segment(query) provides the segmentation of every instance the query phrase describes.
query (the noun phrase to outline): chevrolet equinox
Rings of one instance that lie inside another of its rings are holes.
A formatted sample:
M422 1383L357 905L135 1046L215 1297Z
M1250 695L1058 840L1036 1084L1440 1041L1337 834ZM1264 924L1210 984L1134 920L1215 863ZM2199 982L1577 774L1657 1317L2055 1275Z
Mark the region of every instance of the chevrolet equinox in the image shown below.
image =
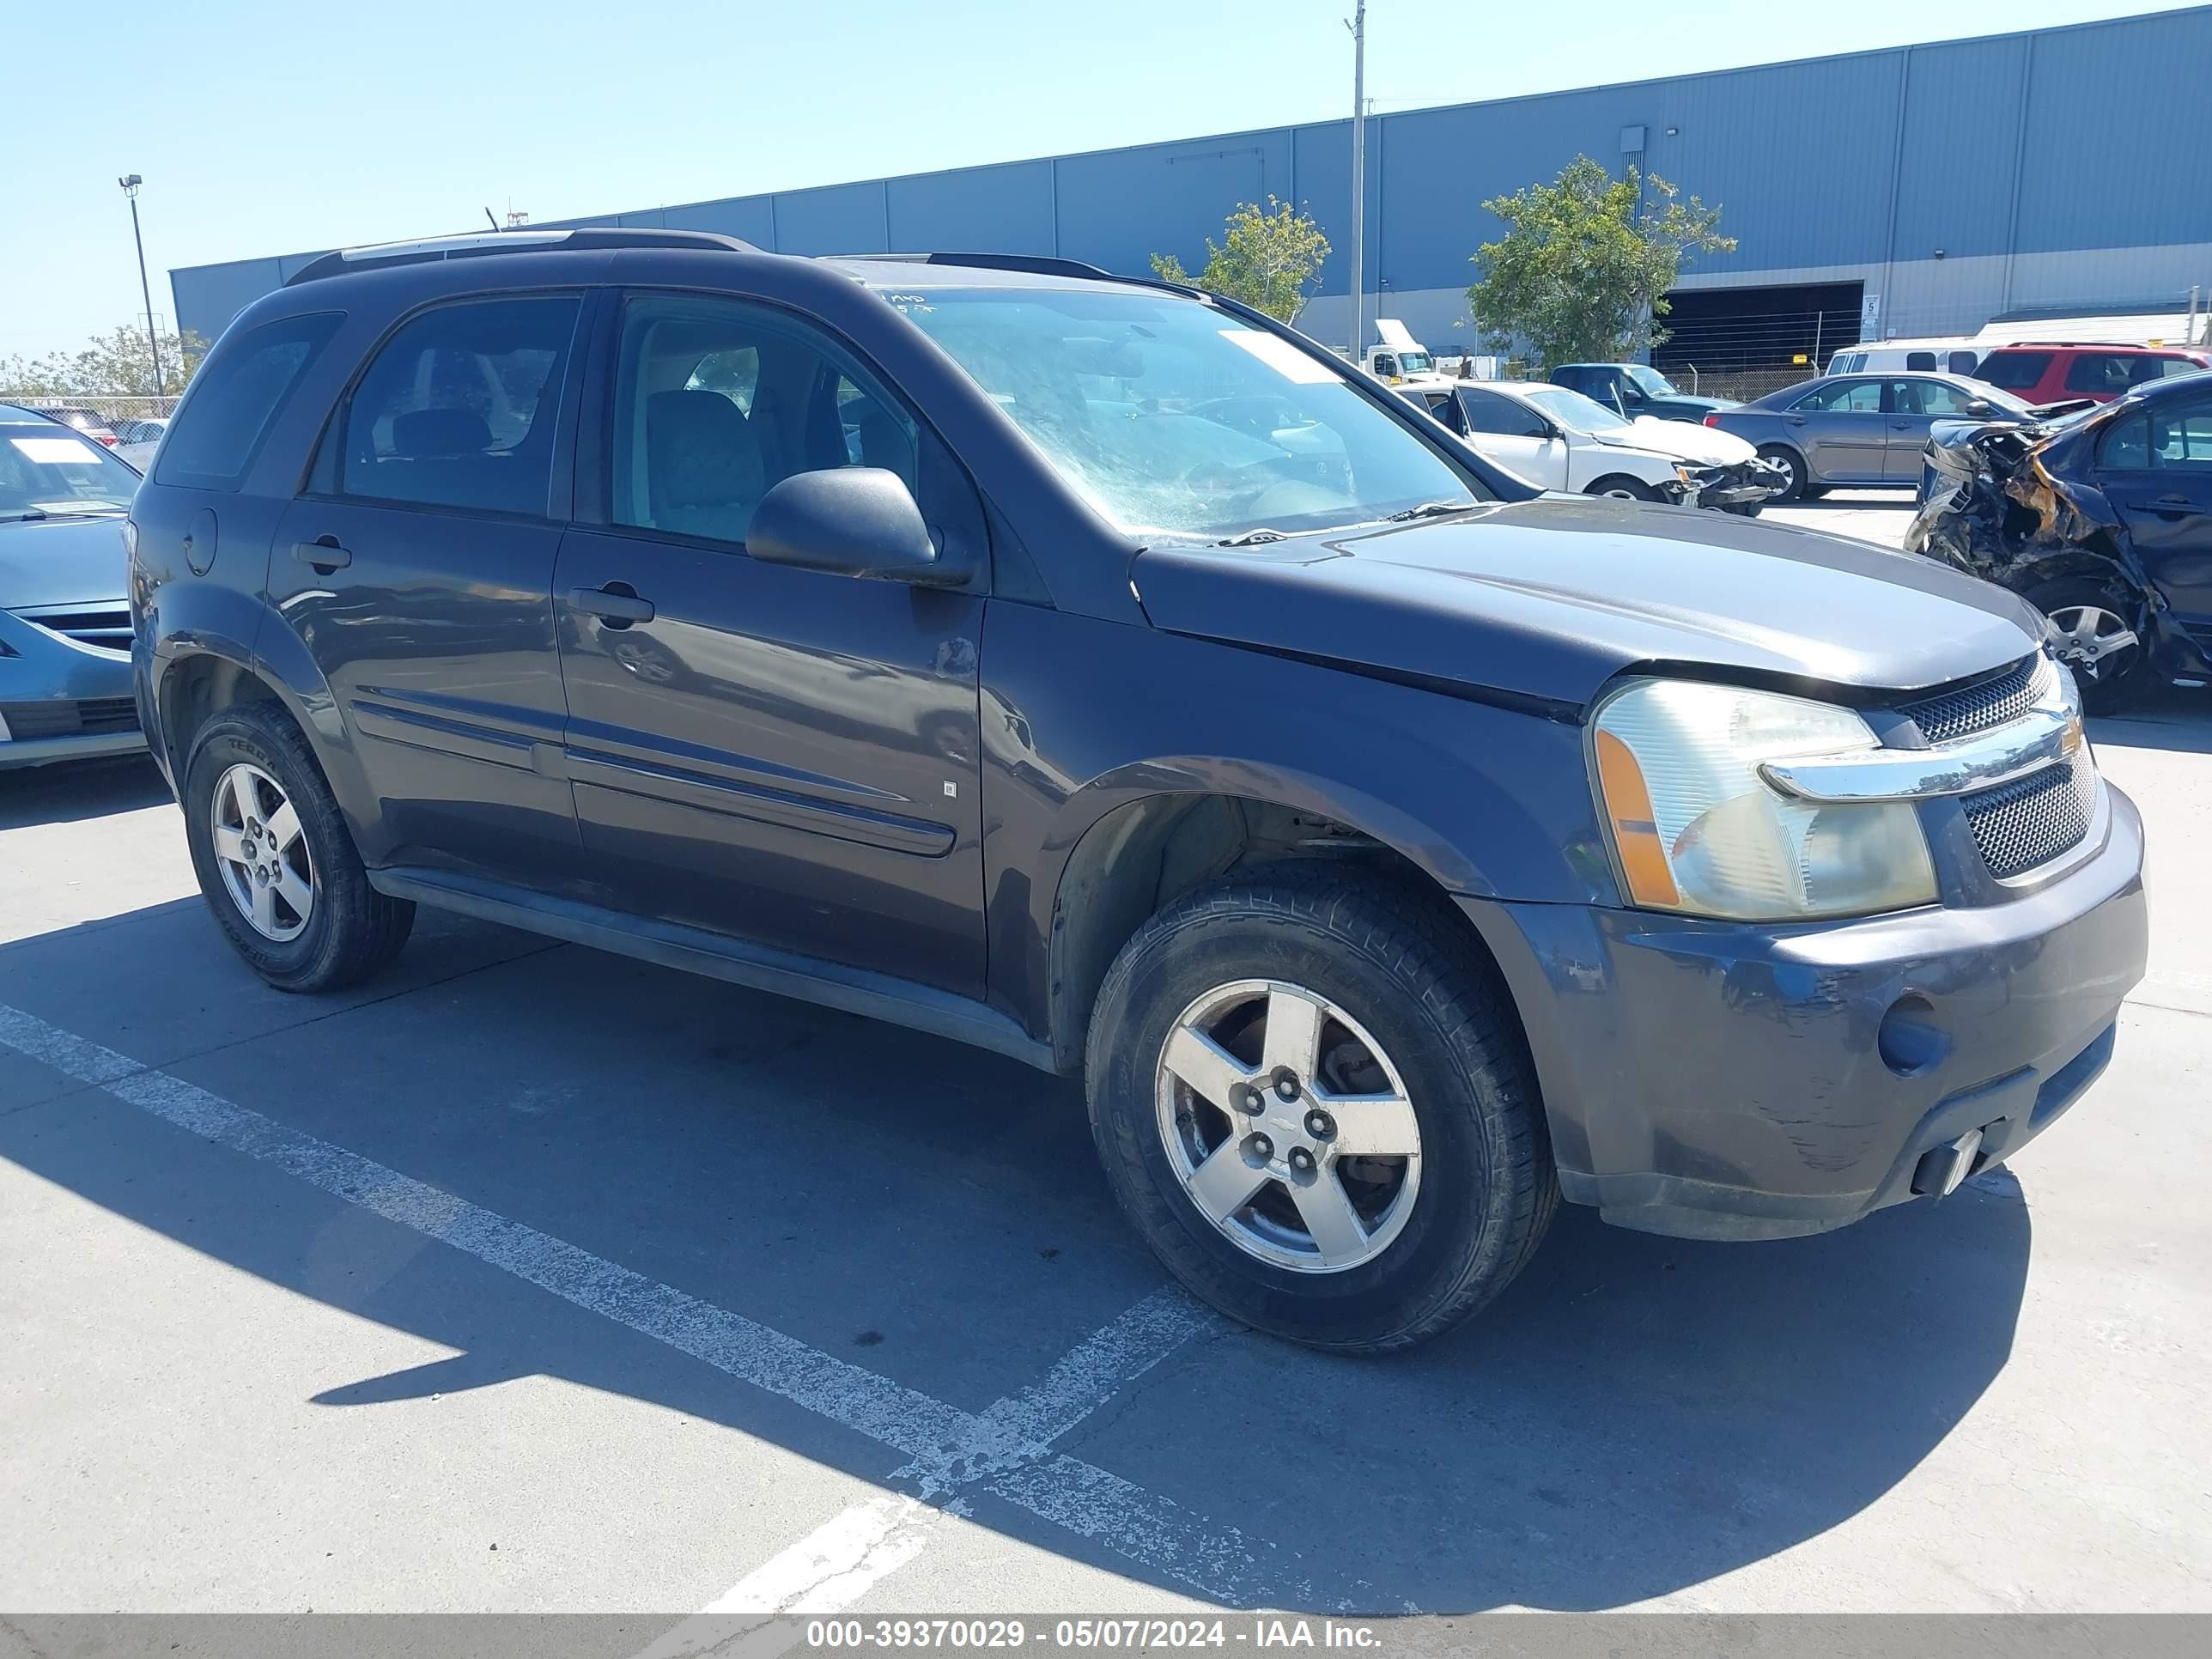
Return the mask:
M286 991L331 991L388 963L427 903L954 1036L1085 1081L1097 1148L1127 1217L1182 1282L1239 1321L1320 1346L1376 1352L1423 1340L1493 1299L1533 1255L1561 1198L1628 1227L1697 1238L1761 1239L1830 1230L2011 1157L2102 1070L2147 950L2139 815L2094 765L2072 681L2033 612L2002 588L1866 544L1674 507L1541 495L1299 334L1229 300L1055 259L963 254L805 259L697 233L512 233L324 255L230 325L185 398L129 522L137 694L213 918L253 972Z

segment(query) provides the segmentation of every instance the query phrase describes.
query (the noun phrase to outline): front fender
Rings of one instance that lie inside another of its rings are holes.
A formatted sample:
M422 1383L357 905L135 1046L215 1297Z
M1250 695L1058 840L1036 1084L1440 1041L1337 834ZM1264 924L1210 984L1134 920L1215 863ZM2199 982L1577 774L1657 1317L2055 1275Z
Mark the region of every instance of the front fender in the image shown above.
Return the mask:
M1613 902L1613 881L1589 786L1579 726L1535 713L1258 650L1018 605L994 606L985 629L983 694L985 875L992 999L1040 1036L1049 1036L1051 932L1069 864L1088 834L1115 811L1148 797L1231 796L1265 801L1346 824L1397 852L1448 892L1556 902Z

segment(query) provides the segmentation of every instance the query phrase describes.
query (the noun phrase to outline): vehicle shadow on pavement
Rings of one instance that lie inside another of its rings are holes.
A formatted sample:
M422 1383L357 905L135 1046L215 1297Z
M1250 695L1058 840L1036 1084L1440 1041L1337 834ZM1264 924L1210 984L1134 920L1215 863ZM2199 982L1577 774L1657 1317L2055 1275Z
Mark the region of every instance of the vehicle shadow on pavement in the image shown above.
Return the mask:
M2202 688L2161 686L2146 692L2135 705L2118 714L2093 718L2087 725L2094 745L2160 750L2180 753L2212 754L2212 693Z
M0 946L0 1000L216 1094L974 1413L1036 1382L1062 1353L1164 1282L1114 1210L1092 1157L1078 1090L1012 1062L887 1026L612 957L459 922L426 930L401 960L392 994L350 1005L276 998L230 961L197 906L172 905L133 921L133 957L161 969L117 972L112 924ZM1790 1548L1849 1520L1909 1474L1960 1421L2008 1360L2030 1255L2031 1218L2016 1184L2001 1177L1821 1238L1732 1248L1644 1237L1567 1209L1530 1269L1482 1319L1427 1348L1389 1360L1336 1359L1232 1329L1190 1340L1055 1446L1291 1563L1213 1595L1249 1606L1454 1613L1509 1605L1595 1609L1669 1595ZM0 1156L121 1216L261 1279L459 1352L387 1376L328 1376L312 1400L342 1411L548 1374L732 1428L867 1480L887 1483L904 1458L872 1439L90 1087L10 1091L0 1066ZM979 1490L968 1494L973 1519L1032 1547L1186 1593L1192 1587ZM241 1005L217 1041L185 1044L178 996ZM108 965L98 1003L81 988Z
M137 757L0 771L0 831L42 823L82 822L113 814L167 804L172 799L167 784L149 758Z

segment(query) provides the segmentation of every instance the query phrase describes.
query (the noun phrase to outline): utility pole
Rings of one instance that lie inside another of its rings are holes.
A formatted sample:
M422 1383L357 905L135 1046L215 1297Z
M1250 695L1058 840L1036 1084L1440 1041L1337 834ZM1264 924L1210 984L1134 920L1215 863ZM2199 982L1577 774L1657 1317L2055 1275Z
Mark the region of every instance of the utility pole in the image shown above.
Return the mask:
M1364 84L1364 0L1358 0L1353 18L1346 21L1355 44L1354 100L1352 161L1352 241L1350 281L1352 306L1351 347L1352 359L1356 363L1363 358L1364 340L1364 125L1366 109Z
M146 324L155 394L161 395L166 383L160 356L151 306L136 198L143 181L140 175L133 173L117 179L130 202Z

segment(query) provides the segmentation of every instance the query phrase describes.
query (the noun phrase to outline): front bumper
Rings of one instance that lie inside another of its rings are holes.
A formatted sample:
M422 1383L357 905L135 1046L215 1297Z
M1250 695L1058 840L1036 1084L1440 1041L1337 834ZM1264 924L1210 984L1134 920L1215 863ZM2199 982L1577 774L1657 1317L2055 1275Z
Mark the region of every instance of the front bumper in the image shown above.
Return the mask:
M145 740L137 714L129 653L83 644L21 617L0 610L0 770L144 750Z
M2048 885L2005 902L1830 924L1765 927L1595 907L1459 901L1496 953L1521 1010L1547 1105L1564 1196L1632 1229L1699 1238L1778 1238L1831 1230L1926 1189L1946 1146L1981 1130L1967 1174L2014 1154L2078 1097L2109 1060L2121 1001L2143 973L2147 948L2141 817L2125 796L2112 789L2109 833L2100 851Z
M1739 508L1759 505L1783 492L1788 487L1788 473L1775 465L1755 458L1733 465L1694 470L1697 484L1696 505L1707 508Z

